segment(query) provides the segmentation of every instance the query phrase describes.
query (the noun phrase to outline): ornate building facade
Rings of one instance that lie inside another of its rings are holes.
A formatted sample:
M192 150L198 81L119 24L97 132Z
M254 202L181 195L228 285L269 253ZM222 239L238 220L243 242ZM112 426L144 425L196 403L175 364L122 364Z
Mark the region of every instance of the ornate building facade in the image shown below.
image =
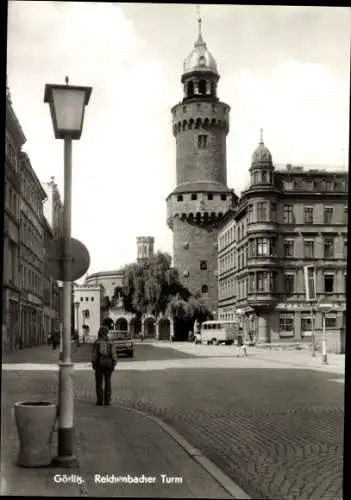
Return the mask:
M63 204L59 190L57 185L55 181L55 177L52 176L49 182L41 183L46 193L46 198L43 205L43 211L44 215L50 226L53 233L53 238L59 238L63 236Z
M226 152L226 137L229 131L229 117L230 107L219 99L217 93L217 85L220 77L215 60L208 50L201 33L201 20L199 20L199 35L192 51L185 60L181 80L183 87L183 100L172 108L173 135L176 141L176 178L177 186L167 198L167 222L173 233L174 267L178 269L183 284L194 294L200 293L211 312L217 307L217 240L219 223L236 198L235 194L227 185Z
M305 299L304 266L311 265L315 269L317 299L329 302L333 306L326 317L329 350L343 353L345 344L346 277L348 206L348 177L346 172L327 171L287 165L284 169L278 170L274 167L271 153L265 146L262 139L253 155L250 169L250 185L243 193L237 205L226 214L218 238L219 294L219 317L231 320L238 312L242 317L246 335L252 333L258 342L293 341L311 340L312 328L311 304ZM322 313L316 309L313 315L313 326L318 340L322 332Z
M20 332L20 288L19 259L20 237L19 233L20 229L20 214L19 207L21 191L19 154L26 140L23 132L12 106L11 97L7 87L6 96L6 121L5 146L4 191L4 235L3 252L2 315L3 319L2 330L2 343L4 351L14 351L19 342Z
M41 344L45 342L42 322L43 316L43 289L44 267L44 227L43 202L46 198L46 194L32 167L27 153L21 152L20 157L21 187L20 210L20 261L21 293L20 314L21 334L20 343L23 347Z

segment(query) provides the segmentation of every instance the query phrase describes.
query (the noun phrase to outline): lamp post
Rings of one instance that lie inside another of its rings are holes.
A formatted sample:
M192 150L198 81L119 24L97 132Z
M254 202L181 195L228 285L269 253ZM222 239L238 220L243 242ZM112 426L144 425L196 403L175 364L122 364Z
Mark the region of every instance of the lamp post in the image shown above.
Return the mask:
M89 103L92 87L73 86L69 85L68 77L65 78L66 85L46 84L44 98L44 102L49 104L54 131L55 139L64 139L64 203L63 226L63 333L63 356L59 363L59 415L58 454L57 461L63 464L70 464L75 461L74 412L74 398L72 372L73 366L71 359L71 313L72 285L71 228L72 153L72 140L80 139L83 126L85 106Z
M321 311L322 315L322 362L323 366L328 364L327 357L327 349L326 328L326 315L331 309L332 311L332 304L321 302L319 305L319 310Z
M74 304L76 312L76 314L75 329L74 327L75 332L77 332L79 338L79 312L80 302L78 301L77 300Z

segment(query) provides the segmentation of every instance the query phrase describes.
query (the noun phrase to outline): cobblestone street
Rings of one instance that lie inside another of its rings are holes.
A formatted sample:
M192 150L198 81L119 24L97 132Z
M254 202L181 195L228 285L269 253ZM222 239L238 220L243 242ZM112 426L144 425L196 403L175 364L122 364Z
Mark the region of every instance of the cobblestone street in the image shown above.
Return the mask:
M181 368L159 371L120 371L113 374L113 403L138 409L159 417L172 426L192 444L199 449L253 498L314 500L325 499L333 500L342 498L343 436L344 415L343 410L344 384L335 383L339 376L300 369L270 369L268 364L266 369L225 368L197 369ZM3 391L23 392L25 386L36 387L37 394L55 394L57 375L51 372L27 372L24 380L19 372L3 372ZM76 372L74 376L77 399L95 402L93 372Z

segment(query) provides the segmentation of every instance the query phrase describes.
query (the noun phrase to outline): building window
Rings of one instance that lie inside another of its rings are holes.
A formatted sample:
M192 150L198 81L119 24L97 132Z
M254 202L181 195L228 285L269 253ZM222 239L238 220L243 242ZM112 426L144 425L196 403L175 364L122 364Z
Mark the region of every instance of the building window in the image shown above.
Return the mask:
M312 321L311 316L302 316L301 321L301 330L302 336L307 336L305 335L312 332Z
M267 238L257 238L257 247L256 245L257 256L268 256L268 245L269 243Z
M251 204L249 205L248 206L248 223L252 223L253 221L253 205Z
M304 207L304 224L313 224L313 207Z
M208 195L208 200L213 200L213 194L212 193L208 193L207 197Z
M328 181L330 180L326 181L325 185L326 187L326 191L329 192L333 191L334 189L334 181Z
M277 218L277 204L275 203L271 203L271 220L272 222L276 222Z
M89 301L89 297L86 297L86 301Z
M346 224L347 226L348 222L348 208L346 205L344 208L344 224Z
M327 258L334 258L334 239L329 237L324 239L324 257Z
M331 207L325 207L324 210L324 223L327 224L332 224L333 222L333 208Z
M279 321L280 336L294 336L294 316L290 314L280 314Z
M334 290L334 275L332 274L327 274L327 272L324 276L324 292L327 293L332 293Z
M197 200L197 194L191 194L191 200L194 200L192 201Z
M292 240L285 240L284 243L284 257L294 257L294 241Z
M267 273L261 272L257 272L257 292L264 292L265 288L264 283L264 275Z
M308 191L312 191L314 187L314 185L313 181L309 180L307 180L304 182L305 190Z
M268 180L267 180L268 178L267 173L266 171L262 171L262 184L267 184Z
M226 201L226 195L225 194L221 194L221 199L222 201Z
M286 191L293 191L294 189L294 181L292 180L287 180L289 181L284 181L283 184L283 189Z
M206 135L198 135L198 148L201 149L206 149L208 146L208 136Z
M283 222L287 224L293 224L294 222L294 218L293 205L284 205L283 214Z
M207 261L200 261L200 269L203 270L207 270Z
M344 254L343 252L344 259L347 259L348 248L348 244L347 240L344 240Z
M82 297L80 297L80 301L83 301L85 299Z
M305 240L304 243L304 258L314 258L314 241L309 240Z
M91 297L91 301L94 301L94 297Z
M177 195L177 201L179 202L183 201L183 195Z
M290 294L294 293L294 275L292 274L285 274L284 277L284 291L286 294Z
M335 329L337 326L337 319L335 315L331 316L332 315L329 315L325 317L325 327L331 329Z
M209 285L205 284L203 286L202 284L201 292L204 293L208 293L208 286Z
M267 206L266 202L258 202L257 205L257 222L265 222L267 219Z

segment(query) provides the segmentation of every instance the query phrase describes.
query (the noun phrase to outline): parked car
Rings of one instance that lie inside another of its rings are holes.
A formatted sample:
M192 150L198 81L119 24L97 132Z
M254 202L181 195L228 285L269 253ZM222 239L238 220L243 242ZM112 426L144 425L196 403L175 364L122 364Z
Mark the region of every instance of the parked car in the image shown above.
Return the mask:
M134 357L134 341L132 337L128 331L122 331L110 330L108 334L109 338L112 342L114 346L117 351L117 355L121 354L125 354L129 357Z

